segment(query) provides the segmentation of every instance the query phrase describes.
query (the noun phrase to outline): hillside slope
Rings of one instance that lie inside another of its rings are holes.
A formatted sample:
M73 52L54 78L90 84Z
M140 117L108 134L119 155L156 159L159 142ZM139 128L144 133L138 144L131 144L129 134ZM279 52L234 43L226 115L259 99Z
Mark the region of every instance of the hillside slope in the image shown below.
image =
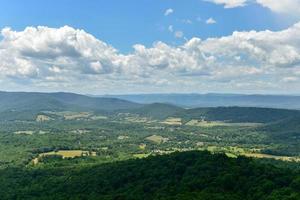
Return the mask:
M137 114L141 116L154 118L155 119L164 119L171 116L176 115L176 113L184 112L185 110L183 108L169 104L159 103L152 103L154 104L143 105L145 106L136 109L132 109L128 111L133 114Z
M103 113L105 114L110 113L116 110L131 109L135 109L143 106L140 104L131 102L124 100L114 98L110 98L90 97L82 95L70 93L45 93L23 92L0 92L0 121L13 121L17 120L26 121L30 121L35 120L37 115L42 111L52 111L57 112L61 111L88 112Z
M165 119L169 117L177 117L181 118L186 121L194 119L210 121L221 121L235 123L251 122L252 123L274 123L282 120L286 120L296 118L300 118L300 111L298 110L276 109L272 108L242 107L217 107L197 108L187 109L173 105L169 104L161 103L155 103L149 104L136 109L130 109L125 111L127 112L157 119Z
M243 158L233 159L221 154L212 155L206 152L194 152L175 153L168 155L147 158L114 163L91 167L64 168L38 169L25 169L17 168L0 170L0 195L2 200L24 199L37 200L39 199L48 200L58 199L56 200L79 199L94 200L98 199L109 200L115 199L130 200L190 200L194 199L207 200L274 200L272 199L293 200L300 199L300 174L287 169L281 169L271 166L267 166L247 158Z
M15 92L0 92L0 111L12 111L10 110L21 111L27 110L36 111L55 111L68 110L70 111L75 110L80 110L89 111L87 110L97 111L102 110L107 111L111 111L121 109L126 109L137 108L141 106L140 104L114 98L104 98L90 97L82 95L70 93L37 93Z
M176 114L176 116L180 117L187 120L194 119L204 119L210 121L214 121L239 122L266 123L275 122L281 120L297 117L300 117L300 111L296 110L277 109L267 108L243 107L218 107L216 108L202 108L188 109L182 112Z

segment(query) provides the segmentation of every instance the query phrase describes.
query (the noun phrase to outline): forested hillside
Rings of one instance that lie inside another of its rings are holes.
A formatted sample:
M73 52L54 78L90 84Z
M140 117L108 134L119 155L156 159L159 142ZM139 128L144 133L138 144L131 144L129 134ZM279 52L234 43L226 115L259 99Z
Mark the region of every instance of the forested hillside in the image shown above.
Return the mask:
M280 120L289 119L296 117L300 117L300 111L296 110L277 109L269 108L242 107L218 107L216 108L202 108L188 109L183 112L175 114L176 116L181 117L187 120L194 119L203 119L211 121L217 121L238 122L247 122L266 123L275 122Z
M111 111L121 109L127 109L140 107L141 105L131 102L114 98L104 98L90 97L82 95L70 93L46 93L6 92L0 92L0 112L7 111L57 111L66 111L64 110L73 111Z
M78 166L74 168L15 168L5 169L0 171L0 195L2 200L28 199L33 200L41 199L46 200L72 200L76 199L97 200L99 199L104 200L116 199L129 200L169 200L173 199L184 200L202 199L208 200L300 200L300 173L287 169L282 169L269 165L265 165L251 159L240 157L236 159L227 157L222 154L217 154L213 155L207 152L200 152L194 151L192 152L174 153L169 155L159 156L125 161L90 167Z

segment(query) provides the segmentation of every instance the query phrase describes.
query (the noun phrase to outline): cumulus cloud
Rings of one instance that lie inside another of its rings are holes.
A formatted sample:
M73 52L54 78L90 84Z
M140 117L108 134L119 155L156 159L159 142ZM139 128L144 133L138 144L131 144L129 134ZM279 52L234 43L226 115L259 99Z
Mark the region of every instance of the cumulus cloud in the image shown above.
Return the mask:
M277 13L293 15L300 15L300 0L203 0L205 1L214 3L218 5L223 5L225 9L226 8L230 8L243 7L247 5L252 3L256 3L271 10L272 11Z
M58 29L45 27L39 26L41 27L29 27L19 33L8 28L4 28L1 32L3 38L0 44L0 55L1 57L0 70L5 74L13 76L26 76L30 77L37 76L42 76L50 72L54 64L57 69L61 68L80 71L84 73L109 73L115 65L114 63L117 51L113 48L105 43L98 40L96 38L82 30L77 30L67 26ZM101 66L96 67L95 63Z
M215 19L211 18L210 18L206 20L206 24L213 24L217 23Z
M248 0L204 0L206 1L214 3L220 5L224 5L224 8L230 8L241 7L245 6Z
M164 14L166 16L170 15L175 11L171 8L170 8L166 10Z
M126 54L119 53L117 49L84 31L67 26L59 28L39 27L29 27L22 31L15 31L9 28L4 28L1 32L2 38L0 42L0 81L7 80L11 85L14 81L16 85L22 80L36 87L73 88L89 89L93 90L96 88L110 91L117 88L124 89L128 88L141 90L160 89L162 84L156 85L152 83L166 83L165 87L178 89L184 87L188 90L192 88L196 89L200 87L214 89L219 88L230 89L246 87L270 86L280 88L284 85L293 82L293 84L300 83L300 22L287 29L275 32L267 30L263 31L235 32L231 35L218 38L209 38L205 40L198 38L193 38L178 46L172 46L162 42L156 42L150 48L140 44L133 45L133 52ZM183 37L183 33L179 33L178 37ZM3 84L0 89L4 88Z
M262 6L266 7L275 12L279 13L288 14L286 13L291 14L300 15L300 0L286 0L282 1L274 0L256 0L258 4L262 5Z

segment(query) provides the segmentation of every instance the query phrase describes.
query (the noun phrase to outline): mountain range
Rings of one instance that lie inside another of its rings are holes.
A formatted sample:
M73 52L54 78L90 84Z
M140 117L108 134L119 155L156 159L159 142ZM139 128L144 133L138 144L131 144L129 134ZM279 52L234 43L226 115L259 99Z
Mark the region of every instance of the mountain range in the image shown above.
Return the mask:
M170 96L162 95L162 98L169 99L171 103L149 103L151 100L134 102L128 100L129 98L120 99L120 96L116 96L94 97L71 93L37 93L15 92L0 92L0 120L30 120L35 119L38 113L45 111L53 111L58 112L62 111L85 112L90 112L106 114L129 113L160 120L170 117L178 117L186 121L193 119L215 121L238 122L270 123L279 121L292 119L300 117L300 111L296 110L259 107L251 107L255 104L248 104L244 102L245 107L239 107L239 105L226 103L230 99L234 99L234 95L209 95L199 96L198 103L207 96L207 98L201 105L206 105L208 97L215 100L219 97L220 104L215 104L216 107L209 107L189 108L179 105L184 101L188 102L192 96L195 102L197 95L182 95L180 99L178 95ZM241 96L236 94L237 102L241 100ZM265 99L272 99L268 95ZM277 101L284 96L280 96ZM243 99L247 99L245 95ZM174 100L179 99L178 102ZM225 99L223 103L222 99Z
M191 108L200 107L213 107L228 106L251 107L262 107L275 108L296 109L300 109L300 96L284 95L262 95L230 94L218 94L210 93L208 94L143 94L121 95L106 95L101 97L109 97L118 98L126 100L143 104L156 103L167 103Z

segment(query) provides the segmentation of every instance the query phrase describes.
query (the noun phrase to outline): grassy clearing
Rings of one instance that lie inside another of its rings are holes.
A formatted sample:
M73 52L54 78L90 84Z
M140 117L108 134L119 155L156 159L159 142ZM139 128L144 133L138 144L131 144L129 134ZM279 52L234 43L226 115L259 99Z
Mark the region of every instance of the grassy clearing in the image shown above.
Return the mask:
M14 132L15 134L20 135L33 135L34 131L18 131Z
M243 153L245 154L240 154L247 157L260 158L269 158L277 160L285 161L289 161L292 162L292 161L296 162L300 162L300 158L298 157L281 156L269 155L270 154L255 153Z
M127 139L130 137L128 136L120 135L119 137L118 135L118 140L122 140Z
M145 117L133 116L128 116L130 117L125 117L125 121L129 122L138 123L148 123L149 121L149 119Z
M91 116L90 119L93 120L105 120L109 118L105 116L101 116L99 115L97 116Z
M133 157L135 158L139 158L139 159L148 157L150 154L150 153L146 154L134 154Z
M95 156L97 155L96 152L92 152L79 150L60 150L58 151L53 151L45 153L42 153L37 156L39 157L34 158L32 161L33 164L35 165L39 163L40 159L40 158L49 156L56 155L62 156L63 159L68 158L72 158L84 156Z
M182 125L182 119L180 118L167 118L165 121L161 122L162 124L171 125Z
M239 156L243 156L255 158L265 158L278 160L285 161L296 162L300 162L300 157L279 156L271 155L267 154L259 153L260 149L245 149L238 147L223 147L213 146L209 146L205 149L213 153L219 152L223 152L224 153L229 157L235 158Z
M37 115L36 120L38 122L43 122L52 120L52 118L46 115Z
M192 120L188 122L184 125L192 126L207 127L223 126L228 126L228 124L223 122L215 121L210 121L196 120Z
M59 151L54 151L40 154L39 156L57 155L59 155L63 157L64 158L71 158L83 156L87 156L91 154L90 153L89 151L75 150L61 150Z
M145 150L147 145L145 144L140 144L139 147L139 149L144 150Z
M211 121L197 120L193 119L186 123L185 125L190 126L208 127L227 126L237 126L250 127L254 127L262 125L263 124L257 123L230 123L219 121Z
M165 138L161 136L157 135L153 135L146 138L146 140L147 140L154 143L159 144L166 142L170 139L166 138Z
M92 131L81 129L75 129L77 130L73 130L70 132L77 134L84 134L89 133Z
M88 112L84 112L74 113L71 112L69 113L64 114L64 119L67 120L74 120L87 118L91 117L92 114Z

